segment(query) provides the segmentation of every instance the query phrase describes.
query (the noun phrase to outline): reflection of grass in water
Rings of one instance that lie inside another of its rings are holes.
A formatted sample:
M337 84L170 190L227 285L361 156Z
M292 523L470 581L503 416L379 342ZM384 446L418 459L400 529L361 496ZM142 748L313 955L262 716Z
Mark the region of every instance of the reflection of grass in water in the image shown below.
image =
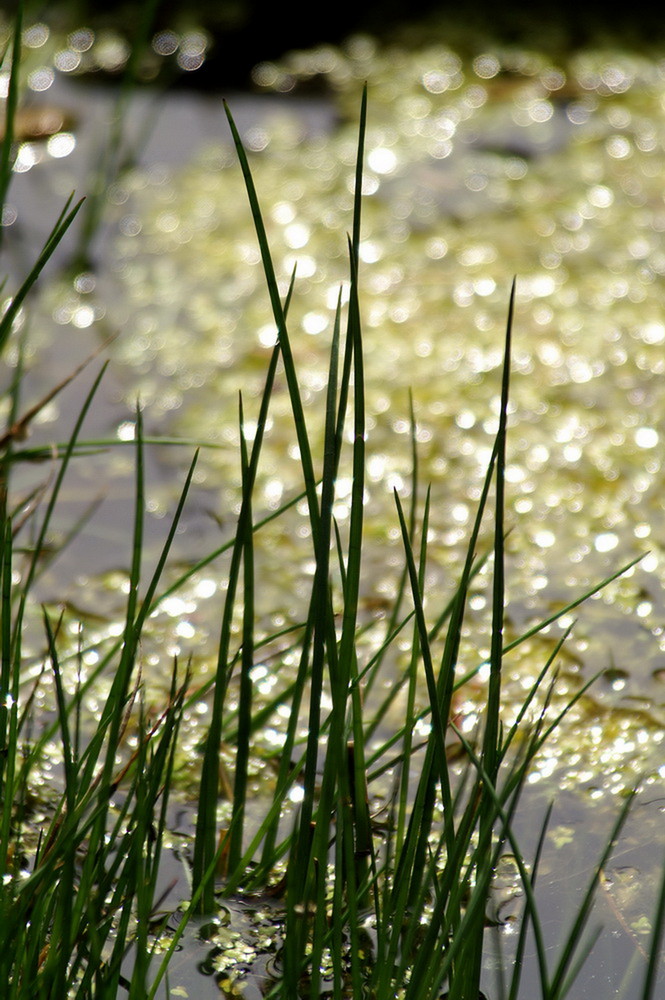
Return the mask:
M0 666L0 867L0 977L8 997L154 997L185 925L194 913L214 915L222 898L271 892L285 898L282 934L272 993L286 997L332 995L435 1000L446 987L450 1000L474 1000L479 996L487 909L495 873L505 852L512 853L525 903L511 972L506 964L504 995L519 996L528 933L536 950L536 990L547 1000L563 997L587 948L584 932L599 877L628 813L632 797L628 795L556 958L548 957L534 886L548 821L544 822L530 869L512 830L520 793L534 757L583 692L555 706L559 641L527 691L514 721L502 720L503 656L602 587L594 587L509 643L504 639L506 443L513 301L511 297L495 441L473 516L468 545L449 604L437 610L433 594L424 608L431 493L419 508L418 455L413 418L410 505L407 511L394 493L404 558L398 591L377 622L384 635L368 663L361 658L359 611L366 467L363 339L360 318L360 216L365 124L363 104L349 245L350 289L347 309L337 306L326 387L322 456L314 454L306 423L300 376L288 333L292 286L282 302L246 155L230 118L246 183L278 335L251 437L246 431L242 396L238 417L242 504L232 539L211 712L199 786L191 900L176 931L168 929L157 887L181 724L189 697L189 673L174 664L166 707L151 712L141 676L141 640L148 617L161 600L160 581L195 469L193 461L164 548L147 585L142 584L144 488L142 414L136 413L136 494L125 618L117 641L90 654L82 635L79 653L62 658L61 624L44 613L45 666L36 681L25 674L21 626L66 470L81 449L80 430L102 375L96 379L63 454L48 499L29 516L34 535L17 535L21 510L10 490L13 463L22 458L10 433L3 458ZM308 611L296 635L297 672L268 707L257 707L253 691L257 654L266 640L258 630L254 609L261 582L254 569L257 520L253 507L256 477L278 365L282 364L295 430L311 540ZM487 687L482 722L472 733L456 726L453 697L465 681L458 660L470 588L484 565L492 566ZM402 727L370 753L366 739L379 720L364 708L364 692L377 684L393 642L409 635ZM274 755L277 772L269 803L250 836L246 830L252 787L250 760L253 742L275 713L285 719ZM46 806L33 787L48 756L59 760L64 788L35 843L38 811ZM351 485L346 522L335 521L335 494L342 453L350 451ZM85 706L94 680L108 675L107 693L91 732ZM642 998L654 996L660 928L655 922ZM45 730L39 714L42 689L52 686L56 722ZM10 427L21 427L18 385L9 397ZM72 218L63 214L46 246L50 254ZM220 789L231 798L226 822L217 820ZM424 674L427 708L417 710L417 688ZM481 527L491 520L489 550L483 553ZM392 788L379 793L385 772L392 776ZM26 283L33 283L43 263L39 261Z

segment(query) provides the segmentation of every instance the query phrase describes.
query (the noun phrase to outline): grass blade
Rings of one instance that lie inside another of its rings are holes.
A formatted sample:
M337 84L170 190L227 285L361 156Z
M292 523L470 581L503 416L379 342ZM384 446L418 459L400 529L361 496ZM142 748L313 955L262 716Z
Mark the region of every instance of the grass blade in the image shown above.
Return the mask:
M652 931L648 954L649 954L648 963L641 995L641 1000L654 1000L656 995L655 991L658 984L658 979L662 966L662 952L665 929L665 857L662 866L662 876L655 914L652 925Z
M276 276L257 194L246 153L228 105L224 101L224 106L242 171L255 227L269 295L277 330L294 420L308 504L313 539L316 546L319 524L319 510L316 495L316 480L311 452L293 354L286 321L286 314L281 301Z
M12 53L8 87L5 105L4 124L4 134L0 148L0 220L2 219L8 192L11 183L13 170L13 163L15 156L14 145L15 123L19 93L19 74L21 58L21 42L24 4L22 0L17 7L14 24L11 47ZM3 239L4 227L0 221L0 247ZM3 55L2 63L7 57L7 51Z
M237 743L232 820L234 820L232 833L229 840L228 871L234 873L241 859L247 790L250 737L252 722L252 688L251 671L254 665L254 562L251 493L246 492L250 485L249 477L250 473L241 396L239 402L239 413L243 496L242 503L246 510L243 527L243 615Z
M0 320L0 354L4 349L9 339L15 319L28 294L80 209L84 199L82 199L70 209L73 198L73 194L68 200L60 216L47 239L41 252L29 273L16 293L11 300L7 309Z

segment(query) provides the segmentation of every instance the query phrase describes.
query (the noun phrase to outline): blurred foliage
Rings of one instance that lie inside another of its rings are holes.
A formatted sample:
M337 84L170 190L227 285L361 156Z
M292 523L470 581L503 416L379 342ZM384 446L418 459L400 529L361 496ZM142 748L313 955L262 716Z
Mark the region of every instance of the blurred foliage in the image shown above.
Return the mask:
M278 58L286 52L323 43L339 43L353 33L366 32L380 39L419 46L441 40L463 55L477 53L493 43L515 44L558 56L590 45L653 51L665 47L665 22L659 8L640 8L638 18L630 5L608 15L606 6L596 2L581 4L568 0L555 4L536 1L527 5L498 5L487 0L464 4L426 0L372 0L363 4L340 0L328 16L323 16L318 5L298 9L297 16L283 5L254 0L160 0L155 28L172 28L180 32L203 27L215 40L203 71L187 78L194 86L215 88L223 85L248 84L250 70L259 61ZM110 0L102 6L91 0L55 0L51 2L27 2L27 21L44 20L52 27L67 32L84 25L130 32L148 1ZM10 14L16 0L10 0L4 9Z

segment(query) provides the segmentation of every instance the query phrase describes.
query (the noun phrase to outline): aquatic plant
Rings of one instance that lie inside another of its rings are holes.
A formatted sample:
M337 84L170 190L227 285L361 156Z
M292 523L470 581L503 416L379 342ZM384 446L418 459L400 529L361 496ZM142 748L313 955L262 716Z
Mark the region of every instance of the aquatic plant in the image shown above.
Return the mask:
M363 572L366 424L360 247L366 96L361 109L348 254L348 305L340 290L330 350L322 455L314 452L288 318L298 275L282 300L250 165L232 116L228 115L254 221L277 335L251 435L241 393L238 412L241 501L235 531L223 548L230 556L207 732L203 748L192 862L192 891L180 917L156 890L176 786L179 738L189 705L203 696L186 669L173 662L167 702L156 712L142 674L141 641L151 612L223 549L219 548L168 585L160 583L195 473L192 463L154 570L143 585L145 492L143 413L136 407L135 506L124 622L97 648L94 670L89 669L90 642L83 623L73 655L63 640L63 619L43 613L44 654L33 661L24 648L24 616L46 547L48 530L70 463L94 444L80 435L104 371L99 371L59 458L57 475L24 520L26 498L14 501L10 483L31 410L21 411L20 372L7 393L9 418L3 442L0 666L0 984L8 997L156 997L189 922L201 915L214 924L203 932L213 942L215 920L226 900L276 900L277 952L266 992L271 995L391 998L473 1000L489 989L483 971L489 905L497 870L509 856L524 901L513 955L498 968L497 996L519 997L530 940L536 952L536 988L543 1000L558 1000L568 994L591 943L583 936L599 880L628 815L634 795L629 794L608 834L555 957L549 955L536 888L550 812L544 815L533 857L524 856L515 828L521 794L536 756L593 681L570 696L558 692L556 663L570 629L566 627L525 694L515 720L504 720L501 674L510 651L562 618L628 568L620 569L513 639L505 638L506 460L515 285L510 295L495 442L479 495L461 571L448 601L427 592L428 527L435 496L420 492L415 406L411 414L410 508L394 493L403 557L396 597L372 625L381 635L367 656L358 601ZM259 630L254 608L263 582L255 573L255 540L268 519L278 522L296 501L307 507L312 568L305 576L307 615L287 632ZM284 373L302 476L302 492L265 518L255 514L255 485L276 377ZM460 662L459 651L472 582L491 568L491 649L469 669ZM267 703L254 700L256 650L288 642L298 669ZM285 720L271 759L276 774L257 821L250 767L253 742L277 713ZM78 210L66 205L34 267L8 304L0 330L1 346L7 345L20 307ZM655 997L665 905L665 880L659 894L639 997ZM405 669L375 706L373 700L395 645L410 633ZM483 716L471 730L457 714L459 693L474 682L484 694ZM335 501L341 466L349 467L352 484L348 521L335 519ZM39 772L57 743L59 773L48 790ZM229 810L219 819L220 788L230 758ZM87 694L106 681L107 687L91 719ZM398 701L401 724L387 733L384 719ZM52 677L51 715L39 702ZM3 163L12 161L8 128Z

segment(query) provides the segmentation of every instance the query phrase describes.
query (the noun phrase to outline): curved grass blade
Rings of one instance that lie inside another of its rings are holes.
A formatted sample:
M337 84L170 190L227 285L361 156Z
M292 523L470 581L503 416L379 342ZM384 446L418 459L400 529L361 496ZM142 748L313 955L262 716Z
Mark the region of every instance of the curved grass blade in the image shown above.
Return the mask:
M284 348L279 340L272 352L261 402L255 437L243 487L243 496L234 539L225 548L231 548L231 559L219 641L211 721L205 744L199 791L192 877L194 886L198 888L205 872L210 870L210 860L216 851L217 833L217 801L219 782L219 758L222 735L222 717L231 667L229 652L236 593L245 541L245 524L251 521L247 501L252 497L279 357ZM204 887L198 897L201 911L209 913L214 910L214 885L210 883ZM287 314L296 277L293 273L282 314Z
M534 914L532 909L534 899L533 890L535 886L546 835L553 807L551 802L544 816L528 881L529 891L520 927L513 965L513 973L508 1000L518 1000L518 996L529 927ZM542 933L538 924L537 931L540 943L539 952L539 968L541 979L541 989L545 988L548 980L545 952L542 948ZM524 863L520 855L520 863Z
M416 617L412 636L410 661L407 671L408 683L403 746L403 759L401 769L395 841L398 852L403 845L407 820L407 811L410 782L410 769L415 721L415 706L417 673L420 651L419 633L418 631L419 623ZM428 487L425 503L421 533L421 545L418 572L418 585L420 593L424 593L425 581L427 546L431 492ZM410 522L410 537L413 538L415 525L412 516Z
M600 858L592 874L575 918L562 949L562 954L550 981L546 1000L562 1000L568 991L574 977L568 975L585 926L590 915L601 874L615 847L621 831L627 819L630 809L638 789L633 789L626 797Z
M243 506L246 505L246 515L243 522L243 572L242 637L237 739L232 817L235 821L229 841L228 856L228 871L235 871L242 855L242 849L248 780L248 768L252 722L252 688L251 671L254 665L254 595L254 563L251 492L248 492L250 470L246 443L242 399L240 395L239 404L240 447L243 499Z
M32 268L20 287L11 300L6 311L0 320L0 353L4 350L12 330L14 321L29 292L37 280L45 266L81 208L84 199L80 200L70 209L73 198L73 193L67 201L65 206L45 243L43 248Z
M337 304L330 355L326 401L326 416L324 432L324 460L321 485L321 516L318 542L316 546L316 567L309 616L312 638L312 654L310 678L310 699L308 717L307 749L303 787L303 799L299 821L300 831L299 844L302 851L309 840L305 835L311 824L314 810L322 692L323 692L326 649L331 647L330 622L328 615L330 576L330 551L332 532L332 515L335 491L335 478L338 460L337 444L334 433L335 426L341 311L341 292ZM293 890L298 896L304 892L304 877L299 879L297 873L305 871L310 861L295 848Z
M665 856L662 867L662 876L655 914L652 924L652 932L649 947L649 958L640 1000L653 1000L656 996L655 990L658 984L659 973L662 969L662 958L663 942L665 931Z
M107 339L80 364L23 414L19 419L15 420L0 438L0 449L5 449L12 441L24 438L28 432L30 424L34 419L56 396L82 373L110 344L117 337L113 336ZM15 451L12 458L16 460L17 455Z
M33 556L26 573L21 592L21 600L14 627L13 636L13 641L16 647L19 640L23 619L24 607L36 574L40 552L44 549L45 539L69 463L74 451L80 430L105 372L108 363L104 363L94 381L87 395L77 418L57 475L51 493L36 541Z
M483 750L483 764L495 785L499 758L499 729L501 686L501 671L503 655L503 633L505 590L504 544L506 448L512 331L515 297L515 280L513 280L510 297L505 340L497 446L495 490L496 490L495 508L493 587L490 662L490 673Z
M90 168L91 189L83 215L78 244L72 266L74 274L91 267L90 249L102 221L108 191L114 181L136 158L136 154L125 153L123 149L125 125L129 104L139 80L139 64L147 46L160 4L160 0L143 0L132 19L134 28L129 57L125 65L110 121L109 135L104 139L95 165ZM140 132L140 142L145 143L150 124L147 120L144 127Z
M274 319L276 323L298 443L314 543L317 543L319 527L319 510L316 495L316 480L311 452L293 354L286 321L286 312L282 305L272 258L258 198L247 156L241 139L228 105L224 101L224 107L231 130L245 183L256 232Z

